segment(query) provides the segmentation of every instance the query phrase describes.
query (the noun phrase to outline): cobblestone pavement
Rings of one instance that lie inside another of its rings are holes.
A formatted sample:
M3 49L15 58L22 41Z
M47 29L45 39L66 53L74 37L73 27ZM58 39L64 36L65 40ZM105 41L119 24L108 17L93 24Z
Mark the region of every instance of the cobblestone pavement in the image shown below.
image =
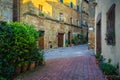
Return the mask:
M71 57L80 56L89 55L93 55L93 50L88 50L88 47L86 43L85 45L81 45L69 47L58 48L56 49L46 50L44 56L45 54L45 58L46 60L56 58L64 58Z
M20 76L18 80L105 80L103 75L95 61L95 57L91 55L93 51L88 51L86 45L82 45L84 46L79 46L67 48L60 48L55 50L55 49L50 51L46 51L45 56L46 54L46 62L45 66L39 67L33 71L32 72L28 72ZM49 58L48 56L48 52L49 53L51 54ZM61 50L63 52L60 52ZM58 50L59 52L57 52Z

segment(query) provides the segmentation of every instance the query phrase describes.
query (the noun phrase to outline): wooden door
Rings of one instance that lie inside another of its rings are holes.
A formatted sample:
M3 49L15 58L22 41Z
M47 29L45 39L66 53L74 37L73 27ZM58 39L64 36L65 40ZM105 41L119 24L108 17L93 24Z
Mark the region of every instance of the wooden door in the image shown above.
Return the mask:
M101 53L101 19L97 24L96 37L96 53Z
M63 47L63 39L64 33L58 33L58 47Z
M39 47L40 49L44 49L44 34L42 34L39 39Z

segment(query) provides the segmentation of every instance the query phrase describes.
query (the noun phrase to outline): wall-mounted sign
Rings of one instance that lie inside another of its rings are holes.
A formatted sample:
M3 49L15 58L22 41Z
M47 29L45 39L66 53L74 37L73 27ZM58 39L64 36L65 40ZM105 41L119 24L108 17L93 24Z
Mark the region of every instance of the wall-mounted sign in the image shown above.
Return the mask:
M89 27L89 31L93 31L93 27Z

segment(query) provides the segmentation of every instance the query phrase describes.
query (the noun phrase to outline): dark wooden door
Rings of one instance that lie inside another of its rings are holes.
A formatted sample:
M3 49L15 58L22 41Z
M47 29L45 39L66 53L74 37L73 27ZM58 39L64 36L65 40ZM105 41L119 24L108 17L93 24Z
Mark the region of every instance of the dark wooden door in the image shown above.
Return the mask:
M63 47L63 39L64 33L58 33L58 47Z
M44 34L42 34L39 39L39 47L40 49L44 49Z
M96 53L101 53L101 19L97 24L96 39Z

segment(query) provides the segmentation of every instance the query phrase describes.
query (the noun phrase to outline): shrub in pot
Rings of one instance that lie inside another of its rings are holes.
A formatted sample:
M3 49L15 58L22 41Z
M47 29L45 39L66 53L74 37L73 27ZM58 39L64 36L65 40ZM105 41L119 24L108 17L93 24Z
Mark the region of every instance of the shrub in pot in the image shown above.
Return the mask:
M17 64L15 67L15 72L16 74L20 74L21 72L21 67L22 65L21 64Z
M22 65L22 72L24 72L28 70L29 61L24 61Z
M9 23L0 22L0 43L1 41L0 46L1 50L0 51L0 70L1 68L0 75L1 73L3 77L4 76L3 74L7 69L7 73L10 73L6 75L11 76L11 74L14 74L12 73L16 71L14 70L19 70L16 72L20 72L20 69L23 64L24 61L30 59L29 57L31 56L30 52L34 55L33 51L34 51L36 47L33 47L33 45L37 45L36 42L37 41L39 36L38 32L34 29L34 26L26 24L26 23L11 22L8 24ZM2 57L4 58L1 58Z
M31 60L29 62L29 70L31 70L35 68L35 61Z
M102 70L105 75L113 75L118 74L116 72L117 68L112 65L108 63L101 62L100 65L101 70Z

